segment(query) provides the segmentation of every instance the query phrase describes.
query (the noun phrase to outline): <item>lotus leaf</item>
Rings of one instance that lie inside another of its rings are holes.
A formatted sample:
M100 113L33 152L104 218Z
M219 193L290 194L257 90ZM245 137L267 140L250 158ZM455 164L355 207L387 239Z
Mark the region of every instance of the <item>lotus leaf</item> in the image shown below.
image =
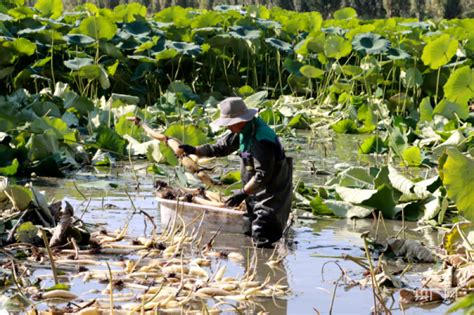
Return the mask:
M176 166L180 163L179 162L175 154L171 148L165 144L161 142L160 141L159 147L161 154L164 158L167 163L172 166ZM187 180L185 180L184 183L185 186L187 181Z
M382 185L375 190L371 189L361 189L349 188L340 186L336 186L336 191L343 201L356 205L360 205L365 206L372 207L376 209L381 210L385 217L392 218L396 216L395 206L398 199L397 194L394 194L393 190L386 185Z
M121 136L124 137L128 135L134 138L134 139L141 140L143 135L143 130L132 124L128 121L127 122L127 117L134 116L136 115L134 114L130 113L125 115L120 116L117 123L116 122L115 128L116 132Z
M274 48L278 50L287 54L289 54L292 52L292 48L290 44L281 40L271 37L273 38L267 38L266 37L265 42Z
M96 143L98 147L102 149L122 156L126 156L126 151L127 141L121 137L118 133L104 125L102 125L95 131L96 139Z
M411 146L402 151L402 153L403 163L407 166L414 166L416 167L421 166L423 158L422 157L421 151L418 147L414 146Z
M331 125L331 128L337 133L358 133L357 125L356 124L353 120L349 119L344 119Z
M261 36L261 31L255 28L247 26L242 26L236 25L238 26L232 26L230 29L229 33L228 33L231 37L244 40L255 40L260 38Z
M27 39L23 38L18 38L13 42L13 46L16 50L18 53L23 54L30 56L34 54L36 50L36 44L33 43Z
M411 88L416 86L418 87L422 85L423 83L423 77L421 73L417 68L413 67L408 69L404 72L404 75L401 75L404 84L407 88Z
M242 6L240 5L218 5L213 7L214 10L223 12L232 11L240 11L242 10Z
M329 208L325 203L331 200L324 200L319 196L315 196L310 202L311 212L312 210L313 215L331 215L335 214L335 213L330 206Z
M99 66L97 65L85 65L87 66L83 66L78 70L77 75L82 78L84 78L90 80L96 80L100 79L101 75L101 71Z
M359 148L359 152L363 154L380 153L384 153L387 149L387 147L384 141L378 136L374 135L369 137L363 141Z
M448 206L448 200L442 196L441 195L440 191L438 189L437 193L433 194L433 196L430 196L423 205L425 210L423 215L420 219L421 222L426 222L437 217L440 212L445 212ZM442 224L442 221L439 223Z
M474 221L474 194L472 193L474 190L474 159L471 157L463 154L454 148L448 148L446 152L447 154L447 158L444 164L440 165L440 174L444 185L445 185L447 192L449 198L454 201L457 207L464 217L471 221Z
M438 114L443 116L450 120L455 119L456 119L456 116L464 120L468 118L469 114L469 108L467 104L461 104L449 101L445 99L442 99L434 109L433 111L433 115L434 115Z
M32 134L25 146L28 150L28 159L31 161L35 161L44 159L57 152L59 148L59 143L57 137L57 133L51 129L46 129L43 134Z
M392 48L394 47L387 49L387 57L392 60L405 60L412 57L411 56L411 55L399 48Z
M350 7L346 7L335 11L333 15L335 20L345 20L352 19L357 17L357 11L354 9Z
M458 41L452 38L447 34L443 34L437 38L427 43L423 50L421 58L425 65L429 66L433 69L437 69L444 65L448 63L455 54L458 47Z
M351 53L352 49L351 43L343 38L343 37L335 35L332 35L327 38L324 43L324 53L327 57L332 58L339 59L347 56Z
M39 10L42 14L44 16L54 18L58 18L62 13L63 9L63 5L62 0L38 0L35 5L34 7Z
M369 169L361 167L350 167L343 170L337 174L337 176L329 180L325 185L329 186L337 184L341 186L353 188L372 188L373 186L374 177L369 173Z
M474 70L467 66L465 66L454 71L450 76L447 82L444 86L445 97L450 101L464 105L471 99L474 98Z
M388 51L390 46L390 42L382 37L381 35L372 33L366 33L360 34L354 37L352 43L354 50L367 54L367 55L378 54Z
M301 72L300 71L301 68L304 64L296 60L290 59L291 58L286 58L283 64L285 69L290 73L295 75L299 77L301 77L303 76Z
M224 19L224 17L216 12L210 11L199 14L192 22L190 26L194 29L200 29L204 28L213 27L221 23Z
M12 18L10 15L2 13L0 13L0 21L3 22L13 20L13 16Z
M118 5L114 8L113 13L114 19L117 21L121 21L127 23L131 23L137 20L138 17L142 18L146 17L147 11L146 7L141 4L137 2L130 2L132 3Z
M91 37L97 40L102 39L109 40L113 38L117 30L116 24L111 20L105 17L99 16L90 16L82 20L77 30L80 33Z
M180 123L176 123L171 125L166 129L165 134L166 135L177 139L184 143L195 146L203 144L208 142L208 139L205 133L197 127L193 125L188 125L184 126L184 125Z
M183 42L179 42L167 41L165 46L169 49L173 49L174 50L180 54L193 56L195 57L202 53L202 51L201 46L195 44Z
M92 65L93 61L93 59L91 58L80 58L76 57L76 58L69 60L64 61L64 65L68 68L72 70L78 70L83 67L85 66Z
M310 65L305 65L300 68L300 72L306 77L315 79L320 78L324 75L324 71L320 69Z
M69 35L65 35L64 38L68 43L70 45L88 45L96 41L91 37L86 35L80 34L67 34Z

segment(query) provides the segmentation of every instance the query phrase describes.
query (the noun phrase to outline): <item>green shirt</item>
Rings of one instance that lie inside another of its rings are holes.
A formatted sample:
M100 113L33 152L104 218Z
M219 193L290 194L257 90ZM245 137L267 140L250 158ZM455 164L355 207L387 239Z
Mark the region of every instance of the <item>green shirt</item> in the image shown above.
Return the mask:
M273 143L277 143L277 137L274 131L260 118L257 117L252 120L248 122L239 134L239 152L245 152L249 151L250 146L254 138L258 141L266 140Z

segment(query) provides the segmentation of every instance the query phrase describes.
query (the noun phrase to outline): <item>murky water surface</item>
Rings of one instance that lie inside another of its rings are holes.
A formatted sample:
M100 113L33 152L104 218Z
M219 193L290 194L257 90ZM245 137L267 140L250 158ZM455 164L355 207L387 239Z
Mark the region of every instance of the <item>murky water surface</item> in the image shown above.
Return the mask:
M249 313L265 310L272 314L328 314L333 299L332 314L369 314L373 303L372 288L351 287L338 280L341 275L341 268L346 272L348 277L354 280L362 279L364 270L354 262L342 259L343 254L364 258L363 241L360 237L361 232L370 231L374 233L376 224L370 219L353 221L329 218L321 218L312 220L298 220L292 229L286 242L279 244L279 253L287 255L280 269L270 269L265 263L272 251L268 249L258 251L258 277L263 280L268 274L274 282L290 285L292 294L284 299L266 299L256 300L261 306L255 306ZM44 190L49 198L68 200L76 210L76 216L80 216L86 222L111 231L120 230L130 221L128 234L133 237L150 235L151 225L139 214L132 215L133 206L141 209L153 216L156 224L161 225L159 207L154 198L153 185L153 177L145 173L146 163L135 163L134 167L141 186L136 191L136 180L129 164L119 168L83 171L67 179L37 179L34 184ZM361 138L343 137L329 138L323 136L313 139L309 148L306 141L292 144L289 151L291 155L299 157L296 162L295 182L299 179L314 183L324 183L328 177L313 174L318 170L323 170L333 173L335 163L347 163L354 165L378 162L369 158L362 159L356 155L357 145ZM245 256L251 252L251 243L247 237L237 234L222 234L217 237L215 248L227 251L239 251ZM72 275L67 275L73 291L84 299L93 299L106 285L92 281L83 283L83 278ZM440 243L440 236L428 230L416 232L408 230L406 237L424 241L428 246L435 247ZM402 278L409 287L416 288L420 286L421 273L434 265L417 265ZM414 307L405 310L404 314L443 314L447 308L444 304L428 308ZM400 230L401 222L386 221L387 230L379 228L380 238L390 235L394 235ZM246 265L226 261L229 276L236 276L244 273ZM387 300L387 306L395 313L403 313L398 303L399 295L395 292L392 299ZM37 270L34 275L44 278L43 288L53 284L49 270ZM92 198L90 203L86 209L87 203L77 189L87 198ZM293 150L298 146L302 149L298 152ZM105 270L105 266L95 268ZM413 223L410 228L417 227ZM130 199L125 192L129 193Z

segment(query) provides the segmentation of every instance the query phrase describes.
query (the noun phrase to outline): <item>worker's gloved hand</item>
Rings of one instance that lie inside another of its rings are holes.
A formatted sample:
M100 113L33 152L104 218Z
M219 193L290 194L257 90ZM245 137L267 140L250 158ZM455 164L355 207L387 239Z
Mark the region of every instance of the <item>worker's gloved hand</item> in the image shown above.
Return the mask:
M244 190L245 189L240 189L238 190L234 190L232 196L230 197L226 200L225 205L228 207L235 207L239 205L240 205L241 202L246 199L247 195Z
M183 144L179 146L179 150L180 148L186 155L195 154L196 154L196 147L190 145L184 144Z

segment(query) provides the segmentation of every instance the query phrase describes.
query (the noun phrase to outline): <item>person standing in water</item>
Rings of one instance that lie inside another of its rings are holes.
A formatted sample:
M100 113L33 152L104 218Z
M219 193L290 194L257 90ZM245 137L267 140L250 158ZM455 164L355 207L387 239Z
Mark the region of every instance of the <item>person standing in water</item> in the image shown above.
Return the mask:
M292 196L292 158L286 157L284 149L274 131L261 119L256 116L257 110L248 108L243 100L238 97L230 97L225 99L219 104L220 110L220 117L210 124L216 126L227 127L231 132L218 139L215 144L207 144L195 147L190 145L184 144L180 146L183 154L194 154L200 157L222 157L237 151L240 157L240 169L243 188L233 191L232 195L226 200L226 206L235 207L245 200L247 212L244 216L246 223L246 235L251 236L258 247L269 247L281 238L291 210Z

